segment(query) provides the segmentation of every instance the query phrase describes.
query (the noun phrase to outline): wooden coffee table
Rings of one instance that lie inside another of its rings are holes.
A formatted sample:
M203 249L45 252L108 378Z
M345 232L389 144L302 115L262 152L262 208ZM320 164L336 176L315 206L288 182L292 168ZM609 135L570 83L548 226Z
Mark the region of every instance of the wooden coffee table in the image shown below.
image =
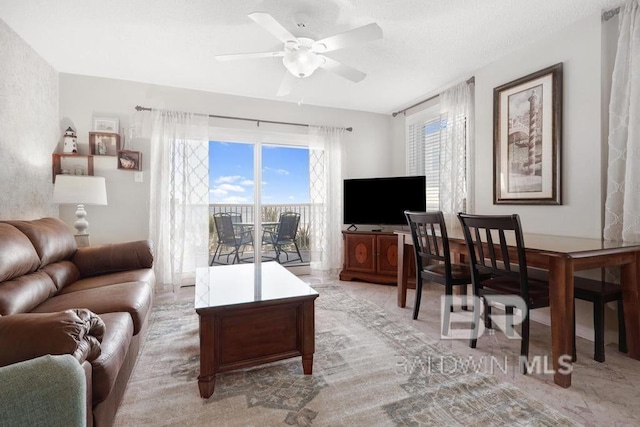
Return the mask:
M213 394L216 373L247 367L302 355L303 374L311 375L315 342L314 303L319 294L300 279L276 262L267 262L258 264L236 264L197 269L196 274L195 308L200 320L200 372L198 383L201 397L208 398Z

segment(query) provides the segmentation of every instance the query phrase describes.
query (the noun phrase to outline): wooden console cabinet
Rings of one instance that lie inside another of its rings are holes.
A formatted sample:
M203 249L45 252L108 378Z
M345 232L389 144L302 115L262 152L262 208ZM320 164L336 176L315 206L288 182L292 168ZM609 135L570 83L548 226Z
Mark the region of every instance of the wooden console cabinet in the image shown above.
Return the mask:
M350 281L355 279L382 284L397 284L398 254L398 236L392 232L371 232L343 231L344 254L343 259L343 268L339 276L340 280Z

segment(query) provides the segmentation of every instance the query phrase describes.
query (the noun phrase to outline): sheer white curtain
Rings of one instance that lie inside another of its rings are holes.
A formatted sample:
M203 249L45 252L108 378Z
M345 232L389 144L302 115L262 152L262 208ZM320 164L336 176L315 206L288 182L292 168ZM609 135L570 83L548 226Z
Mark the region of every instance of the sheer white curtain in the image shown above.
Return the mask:
M640 241L640 167L640 94L640 7L637 0L626 1L621 10L619 20L619 34L616 57L614 65L609 113L609 121L607 185L607 193L605 205L605 213L604 238L608 240L617 240Z
M440 96L441 121L443 125L440 136L440 178L439 205L444 214L448 229L459 227L457 216L458 212L473 212L473 207L469 197L472 192L468 191L467 180L467 175L470 171L470 153L472 145L474 113L473 84L463 82L443 92Z
M151 123L150 236L154 243L155 268L158 284L171 285L176 291L181 285L193 284L196 267L208 266L208 205L209 201L208 141L208 116L188 113L153 110Z
M321 127L311 126L309 132L310 136L309 145L310 167L311 236L311 260L310 267L314 272L330 276L336 276L342 266L342 240L341 229L342 225L343 179L342 167L343 149L342 137L345 129L339 128Z

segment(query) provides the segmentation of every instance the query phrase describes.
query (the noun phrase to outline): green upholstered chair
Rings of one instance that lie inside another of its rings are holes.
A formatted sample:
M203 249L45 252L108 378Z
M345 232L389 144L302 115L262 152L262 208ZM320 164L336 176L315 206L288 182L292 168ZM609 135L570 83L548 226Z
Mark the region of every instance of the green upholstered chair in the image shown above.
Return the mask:
M0 427L27 427L44 426L53 427L57 426L64 427L87 426L86 380L85 373L77 359L70 355L47 355L21 362L0 367Z

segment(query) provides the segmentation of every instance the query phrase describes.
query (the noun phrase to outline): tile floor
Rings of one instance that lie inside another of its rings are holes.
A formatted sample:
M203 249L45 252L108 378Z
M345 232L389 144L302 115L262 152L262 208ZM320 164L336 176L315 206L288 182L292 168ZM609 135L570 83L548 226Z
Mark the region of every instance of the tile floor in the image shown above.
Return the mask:
M518 372L517 363L520 347L520 341L506 339L502 333L497 332L493 335L486 334L479 339L476 349L471 349L467 340L445 340L440 342L454 353L467 357L471 356L476 363L480 361L495 360L493 372L490 364L481 365L484 372L492 372L503 380L510 382L536 398L554 407L575 421L586 426L640 426L640 361L633 360L618 351L616 343L607 345L605 351L606 360L603 364L593 360L593 341L577 338L577 357L572 376L572 386L566 390L554 384L552 374L537 374L523 375ZM353 281L354 282L334 281L353 295L367 300L383 308L393 320L409 324L432 337L439 337L440 319L440 297L445 289L441 285L433 284L424 288L418 319L412 320L415 291L409 288L406 308L397 307L397 287ZM531 326L530 355L545 355L550 358L551 339L549 327L532 321ZM302 276L303 280L313 284L322 281L312 276ZM507 361L505 374L505 357Z

